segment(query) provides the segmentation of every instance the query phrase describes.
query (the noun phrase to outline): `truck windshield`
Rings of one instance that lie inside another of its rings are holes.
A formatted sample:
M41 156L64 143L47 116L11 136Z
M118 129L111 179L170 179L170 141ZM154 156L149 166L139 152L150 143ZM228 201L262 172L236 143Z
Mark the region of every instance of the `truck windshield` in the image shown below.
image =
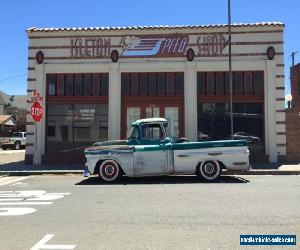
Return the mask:
M134 126L131 128L131 134L128 139L136 139L138 136L138 127Z

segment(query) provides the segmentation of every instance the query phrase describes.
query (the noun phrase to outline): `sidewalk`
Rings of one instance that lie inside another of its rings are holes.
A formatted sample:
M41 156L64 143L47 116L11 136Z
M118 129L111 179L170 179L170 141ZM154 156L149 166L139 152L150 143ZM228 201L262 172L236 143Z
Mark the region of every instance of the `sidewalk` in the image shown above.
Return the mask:
M53 174L82 174L84 168L84 164L69 164L47 165L25 165L23 161L18 162L14 162L0 165L0 176L6 175L7 176L23 176L30 175ZM226 175L300 175L300 163L288 164L279 164L261 163L259 164L253 164L251 170L245 171L225 171L221 174Z

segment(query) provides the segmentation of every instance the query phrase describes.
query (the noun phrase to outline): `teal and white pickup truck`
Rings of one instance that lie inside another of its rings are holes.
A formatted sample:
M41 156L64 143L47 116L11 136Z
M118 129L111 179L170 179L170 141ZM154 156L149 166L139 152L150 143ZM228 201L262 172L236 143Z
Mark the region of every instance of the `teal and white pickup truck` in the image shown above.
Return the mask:
M125 174L130 177L169 175L188 175L195 174L205 179L210 181L214 180L220 176L222 170L247 170L250 168L249 159L249 152L246 141L240 140L213 141L205 142L190 142L181 139L174 142L170 137L167 120L163 118L150 118L138 120L132 123L132 132L130 137L126 140L120 140L99 142L90 147L85 149L84 153L87 160L84 175L86 177L92 174L98 174L100 178L105 181L110 182Z

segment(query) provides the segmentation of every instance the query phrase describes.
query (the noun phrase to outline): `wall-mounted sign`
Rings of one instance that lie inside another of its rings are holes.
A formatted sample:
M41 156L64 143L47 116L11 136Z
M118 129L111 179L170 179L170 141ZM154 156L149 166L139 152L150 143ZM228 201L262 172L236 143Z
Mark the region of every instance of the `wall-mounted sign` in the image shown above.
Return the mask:
M183 35L179 34L167 35L153 35L131 36L109 37L96 37L70 38L70 56L73 58L92 58L107 59L111 58L115 63L120 58L147 57L162 57L166 58L171 57L185 57L187 54L187 48L193 46L194 56L219 56L223 54L223 51L227 44L225 34L221 34L204 35ZM197 42L189 44L190 40Z
M104 57L102 58L109 57L111 52L110 50L111 48L111 42L110 38L104 38L98 37L100 38L81 38L71 39L70 44L71 42L71 47L70 51L71 57L94 57L99 58Z
M186 49L189 40L187 36L162 37L132 36L126 36L121 39L120 45L123 47L122 57L143 57L148 56L165 57L184 56Z
M203 56L222 55L223 53L223 51L227 44L225 36L222 34L216 34L212 35L199 35L197 39L198 55L199 56Z

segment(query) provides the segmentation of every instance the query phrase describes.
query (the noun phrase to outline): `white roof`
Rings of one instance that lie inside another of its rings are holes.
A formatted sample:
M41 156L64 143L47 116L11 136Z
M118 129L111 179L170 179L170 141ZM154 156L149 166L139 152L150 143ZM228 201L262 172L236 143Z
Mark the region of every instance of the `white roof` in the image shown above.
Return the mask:
M159 122L166 122L168 121L164 118L144 118L146 119L141 119L137 120L131 124L134 125L139 125L140 123L144 123Z

